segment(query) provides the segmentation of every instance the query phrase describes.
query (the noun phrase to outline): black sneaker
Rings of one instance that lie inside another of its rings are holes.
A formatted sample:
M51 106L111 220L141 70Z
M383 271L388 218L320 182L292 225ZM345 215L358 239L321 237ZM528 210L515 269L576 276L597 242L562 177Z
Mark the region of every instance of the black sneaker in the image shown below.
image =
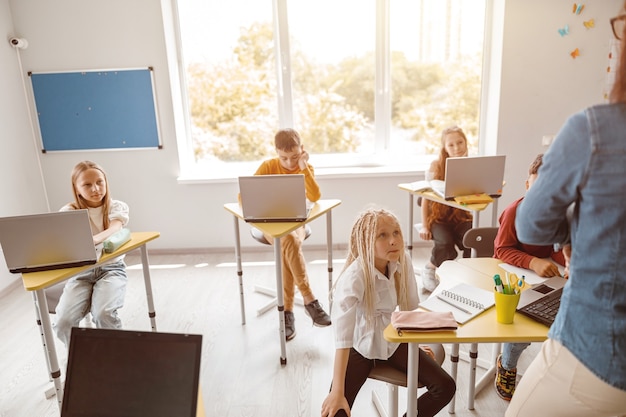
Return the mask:
M304 306L306 312L312 319L314 325L321 327L325 327L331 325L331 319L329 315L324 311L320 304L318 300L314 300L314 301Z
M292 339L296 336L295 321L295 317L293 312L291 311L284 311L285 327L285 336L287 341L291 340Z
M501 360L501 355L499 355L497 359L497 372L495 380L495 385L496 391L499 397L507 401L510 401L512 397L515 390L516 384L516 368L512 370L507 370L502 367Z

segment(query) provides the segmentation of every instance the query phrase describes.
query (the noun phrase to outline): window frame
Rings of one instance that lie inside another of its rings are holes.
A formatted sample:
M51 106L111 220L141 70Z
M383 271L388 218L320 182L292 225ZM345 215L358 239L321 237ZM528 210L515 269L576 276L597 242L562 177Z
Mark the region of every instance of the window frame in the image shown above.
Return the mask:
M418 155L414 163L402 165L393 162L389 163L377 156L389 148L391 140L391 81L390 18L390 0L375 0L376 9L375 118L374 123L375 139L375 154L360 154L347 164L344 155L312 155L316 168L316 176L340 176L344 175L365 176L398 174L422 174L437 155ZM183 54L178 0L172 0L172 25L177 73L179 91L173 96L178 96L181 102L180 113L175 112L175 120L180 169L179 183L202 183L236 179L243 172L253 172L261 161L243 162L231 162L222 165L216 170L207 169L196 163L193 157L193 141L191 135L191 119L187 89L185 62ZM493 51L500 45L494 44L495 33L501 31L504 18L504 7L498 7L495 0L485 0L485 10L478 138L478 155L495 149L496 141L487 139L487 133L497 128L497 107L499 92L498 77L490 78L491 74L499 74L501 51ZM281 29L287 22L287 0L272 0L274 32L280 35L274 37L275 48L282 53L275 53L278 85L278 112L280 128L293 126L293 114L289 31Z

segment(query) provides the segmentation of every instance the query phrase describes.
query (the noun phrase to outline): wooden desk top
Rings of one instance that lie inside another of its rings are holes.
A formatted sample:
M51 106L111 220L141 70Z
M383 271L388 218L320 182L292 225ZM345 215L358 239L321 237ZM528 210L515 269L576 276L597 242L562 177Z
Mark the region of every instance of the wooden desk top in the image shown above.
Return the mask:
M402 183L397 185L399 188L410 193L427 199L432 201L453 207L469 211L476 211L476 212L485 210L489 205L491 203L472 204L468 204L464 205L460 204L453 200L446 200L438 195L432 191L428 190L415 190L411 185L411 183Z
M308 217L304 222L285 222L251 223L249 224L275 238L279 238L297 229L303 225L321 216L341 204L341 200L335 199L330 199L326 200L322 199L316 202L312 207ZM241 207L239 203L229 203L224 204L224 208L239 219L243 220L243 215Z
M512 342L537 342L547 340L548 327L516 312L513 324L502 324L497 322L495 308L492 307L459 327L456 331L428 332L403 332L401 337L390 324L385 330L384 335L386 340L398 343L416 342L423 343L489 343ZM502 262L493 258L465 258L461 261L446 261L436 271L442 281L435 293L463 282L491 291L493 287L493 273L504 273L497 265Z
M99 261L95 264L81 267L69 268L46 271L42 271L22 274L22 279L24 287L27 291L33 291L46 288L71 277L83 271L88 270L116 257L134 250L159 237L160 232L131 232L131 240L112 253L103 253Z

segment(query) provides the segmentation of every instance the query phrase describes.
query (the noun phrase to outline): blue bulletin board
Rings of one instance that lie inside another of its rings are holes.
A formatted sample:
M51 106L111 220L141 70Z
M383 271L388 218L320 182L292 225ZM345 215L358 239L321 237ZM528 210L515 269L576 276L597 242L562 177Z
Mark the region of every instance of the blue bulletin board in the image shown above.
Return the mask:
M161 148L157 116L157 110L153 84L153 68L137 69L42 73L29 73L31 80L36 112L42 141L42 152L99 149Z

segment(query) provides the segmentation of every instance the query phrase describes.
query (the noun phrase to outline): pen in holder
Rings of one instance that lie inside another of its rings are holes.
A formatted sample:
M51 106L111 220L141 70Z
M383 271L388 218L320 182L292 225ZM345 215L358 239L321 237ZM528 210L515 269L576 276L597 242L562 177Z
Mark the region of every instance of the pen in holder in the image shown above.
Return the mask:
M507 294L494 290L496 314L497 322L505 324L509 324L513 323L516 310L518 304L520 299L520 293Z

